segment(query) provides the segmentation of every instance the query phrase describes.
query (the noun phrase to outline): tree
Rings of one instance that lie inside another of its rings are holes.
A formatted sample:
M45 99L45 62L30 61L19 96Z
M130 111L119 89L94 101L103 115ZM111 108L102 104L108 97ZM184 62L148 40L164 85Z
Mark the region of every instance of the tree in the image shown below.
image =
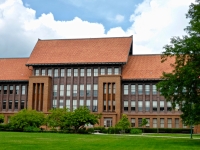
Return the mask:
M174 59L174 63L171 65L174 70L170 73L163 73L162 81L157 84L158 89L167 101L171 101L174 109L176 104L180 104L182 113L181 117L183 121L186 125L199 124L200 122L200 0L196 0L196 3L192 3L189 8L189 10L186 17L190 19L189 24L184 30L189 34L182 37L175 37L171 38L171 44L164 46L165 51L162 54L162 62L163 62L170 58Z
M89 109L88 108L84 106L85 107L80 107L75 110L74 112L70 112L69 116L68 117L69 120L68 120L70 124L70 126L74 128L75 132L77 133L77 132L79 128L83 128L86 124L92 124L90 125L98 124L98 119L100 119L101 115L99 115L91 114Z
M130 123L126 114L123 114L121 119L120 120L116 125L116 127L121 128L124 133L126 131L124 130L130 127Z
M0 114L0 123L3 123L4 121L4 115L2 114Z
M144 125L145 127L148 123L149 122L145 119L147 118L142 118L142 124L141 122L140 126L143 127L143 134L144 132Z
M31 127L37 128L44 124L44 119L45 121L44 114L39 112L38 112L35 110L29 110L23 109L13 116L11 118L10 122L13 127L17 129L24 130L24 128Z

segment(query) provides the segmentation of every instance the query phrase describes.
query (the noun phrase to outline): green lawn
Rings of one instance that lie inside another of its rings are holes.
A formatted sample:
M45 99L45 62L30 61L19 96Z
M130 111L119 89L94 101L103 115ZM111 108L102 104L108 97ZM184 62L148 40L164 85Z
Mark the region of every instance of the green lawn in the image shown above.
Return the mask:
M58 150L62 149L71 150L113 150L111 149L118 150L132 150L136 149L141 150L178 150L184 149L187 150L200 150L200 139L196 139L190 140L188 136L188 138L178 138L158 137L138 136L116 135L90 135L72 134L50 133L36 133L4 132L0 132L0 149L3 150Z

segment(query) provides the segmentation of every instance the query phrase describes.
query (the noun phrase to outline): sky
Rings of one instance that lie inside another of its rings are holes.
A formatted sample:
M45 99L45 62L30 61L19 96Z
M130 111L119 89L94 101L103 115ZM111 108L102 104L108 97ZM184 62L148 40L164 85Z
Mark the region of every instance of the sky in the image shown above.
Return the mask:
M114 37L124 37L133 35L133 54L160 54L164 51L163 46L170 43L170 38L177 36L181 36L186 34L184 29L188 24L188 20L185 16L189 8L189 5L196 0L0 0L0 58L21 57L29 57L38 39L62 39L85 38Z

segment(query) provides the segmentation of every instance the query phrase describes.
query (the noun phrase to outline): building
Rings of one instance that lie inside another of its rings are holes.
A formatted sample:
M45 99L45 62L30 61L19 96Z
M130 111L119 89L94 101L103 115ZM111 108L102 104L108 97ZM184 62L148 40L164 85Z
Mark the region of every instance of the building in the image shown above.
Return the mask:
M110 127L116 124L120 119L123 114L127 114L132 127L139 127L143 117L150 121L145 127L156 128L186 128L181 121L179 108L178 104L175 110L171 110L171 103L165 101L163 96L156 90L156 85L160 80L163 71L168 72L172 71L170 64L174 62L173 58L162 64L160 55L132 55L133 51L132 43L134 38L131 36L129 37L101 38L77 39L47 40L38 40L29 58L0 58L0 113L5 114L5 122L9 122L9 117L20 110L25 108L32 109L46 113L53 108L68 108L72 111L80 106L86 106L94 113L102 113L102 117L100 120L100 126Z

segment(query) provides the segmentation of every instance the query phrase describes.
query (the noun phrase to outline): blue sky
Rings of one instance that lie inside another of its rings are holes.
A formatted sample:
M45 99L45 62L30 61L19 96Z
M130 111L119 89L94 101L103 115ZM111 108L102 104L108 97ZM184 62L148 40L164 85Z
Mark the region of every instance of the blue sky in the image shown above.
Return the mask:
M181 36L186 34L183 29L188 25L188 21L185 16L189 8L189 5L196 0L0 0L0 58L15 57L28 57L33 49L38 39L59 39L82 38L111 37L129 36L133 34L133 54L160 54L163 50L163 46L169 43L172 36Z

